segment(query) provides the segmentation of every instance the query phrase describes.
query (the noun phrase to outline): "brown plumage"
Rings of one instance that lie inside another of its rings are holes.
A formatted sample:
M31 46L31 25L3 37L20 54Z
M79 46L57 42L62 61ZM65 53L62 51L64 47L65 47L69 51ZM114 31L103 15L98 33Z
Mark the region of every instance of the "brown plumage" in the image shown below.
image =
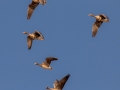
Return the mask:
M35 33L30 34L26 32L22 32L25 34L28 34L27 39L27 43L29 51L31 49L33 40L36 40L34 39L39 40L44 40L44 36L42 35L43 34L37 31L33 32Z
M89 14L89 16L97 18L96 19L96 20L92 27L92 37L95 37L98 31L98 30L104 21L105 22L109 22L109 18L105 15L104 14L96 15L96 16L92 14Z
M98 28L102 25L103 21L99 21L95 20L97 21L93 24L92 29L92 37L95 37L98 31Z
M38 65L42 67L43 68L48 69L52 69L51 65L50 67L51 61L58 60L57 58L51 57L47 57L45 61L43 62L41 63L43 64L40 64L36 62L35 65Z
M29 49L31 49L33 40L28 34L27 39L28 50Z
M49 66L51 63L51 61L58 60L58 59L53 57L49 57L45 59L47 60L45 61Z
M50 90L62 90L64 88L65 84L69 78L70 76L70 74L67 75L60 80L61 81L57 80L55 81L53 85L54 87L55 88L50 88L48 87L45 89Z
M30 19L32 15L32 14L35 9L39 4L39 3L43 5L46 3L46 0L32 0L32 2L33 3L29 4L27 14L27 19Z

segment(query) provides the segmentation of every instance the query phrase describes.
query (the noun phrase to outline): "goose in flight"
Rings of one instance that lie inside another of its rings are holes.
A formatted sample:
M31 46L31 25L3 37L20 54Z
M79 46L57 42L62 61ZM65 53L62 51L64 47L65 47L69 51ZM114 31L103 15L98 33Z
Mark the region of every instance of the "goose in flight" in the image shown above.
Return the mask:
M47 57L45 61L43 62L41 63L43 64L40 64L36 62L35 65L37 65L45 69L47 69L51 70L52 69L51 65L50 67L51 61L59 60L57 58L51 57Z
M30 34L27 32L23 32L23 34L27 34L28 36L27 37L27 41L28 49L30 50L31 49L33 40L36 40L34 39L39 40L44 40L44 36L42 35L43 34L37 31L35 31L35 32Z
M56 80L53 85L54 87L55 88L50 88L48 87L45 89L50 90L62 90L63 89L65 84L69 78L70 76L70 74L69 74L64 77L59 81L60 80Z
M40 4L44 5L46 2L46 0L32 0L31 4L29 4L27 14L27 19L29 20L31 18L32 14L36 7Z
M109 18L105 15L103 14L97 15L89 14L89 16L96 18L96 20L93 25L92 28L92 37L95 37L97 33L100 26L101 26L103 22L109 22Z

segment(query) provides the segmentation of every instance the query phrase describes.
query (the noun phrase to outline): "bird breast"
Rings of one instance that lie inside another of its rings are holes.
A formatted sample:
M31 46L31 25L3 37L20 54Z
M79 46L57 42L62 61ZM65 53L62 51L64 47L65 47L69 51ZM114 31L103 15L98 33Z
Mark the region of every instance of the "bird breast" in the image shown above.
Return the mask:
M33 34L29 34L29 36L33 39L35 39L35 35Z
M43 64L42 63L42 67L46 69L50 69L51 67L47 65Z
M95 16L95 18L99 21L101 21L102 18L99 16Z
M39 3L39 0L33 0L34 2Z
M50 88L49 90L62 90L60 89Z

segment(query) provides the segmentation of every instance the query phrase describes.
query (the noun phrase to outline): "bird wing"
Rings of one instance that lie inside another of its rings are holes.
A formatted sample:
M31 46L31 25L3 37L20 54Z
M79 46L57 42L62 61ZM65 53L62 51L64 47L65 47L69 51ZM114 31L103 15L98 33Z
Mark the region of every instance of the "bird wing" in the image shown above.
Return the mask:
M28 49L30 50L32 46L32 41L33 41L31 37L29 35L27 38Z
M29 18L31 17L34 10L37 6L38 6L39 2L35 2L33 0L31 4L29 4L28 9L27 15L27 19L31 19Z
M103 22L104 21L99 21L95 20L97 21L93 24L92 29L92 37L95 37L98 31L98 29L101 25Z
M59 81L59 86L58 84L57 89L63 89L64 86L68 79L69 79L70 75L69 73L68 75L67 75Z
M107 16L103 14L99 15L101 16L104 22L109 22L109 20L108 16Z
M46 57L46 61L49 65L51 62L51 61L58 60L57 58L52 57L48 57L47 59Z
M44 40L44 37L41 32L35 31L35 33L34 33L36 37L36 39L40 40Z
M104 14L99 15L105 18L103 19L109 19L108 16L107 16Z

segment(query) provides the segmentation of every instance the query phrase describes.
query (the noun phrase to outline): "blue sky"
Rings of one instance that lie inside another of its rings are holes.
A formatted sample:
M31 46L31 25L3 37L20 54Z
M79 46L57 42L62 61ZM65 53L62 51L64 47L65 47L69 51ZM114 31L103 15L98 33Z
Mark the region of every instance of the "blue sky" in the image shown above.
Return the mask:
M27 12L28 6L31 2L31 0L7 0L9 1L2 0L0 7L1 14L0 15L0 27L1 31L0 40L1 41L0 46L0 90L45 90L46 86L53 87L53 83L55 79L60 79L69 73L71 75L69 79L64 88L64 90L120 90L120 39L119 41L120 35L119 25L120 23L119 19L120 13L119 12L120 4L119 6L120 1L118 0L113 1L107 0L74 0L76 1L70 0L47 0L47 2L44 6L40 5L36 8L30 20L27 20ZM103 13L109 17L110 21L109 23L103 23L98 32L95 38L92 38L91 28L93 23L96 22L94 18L87 16L91 13L96 15ZM27 49L26 35L22 34L22 32L26 31L31 33L35 31L33 30L38 30L44 35L45 39L44 41L34 41L31 50ZM58 57L58 61L54 61L51 65L54 70L46 70L34 65L34 62L38 62L41 63L48 56Z

